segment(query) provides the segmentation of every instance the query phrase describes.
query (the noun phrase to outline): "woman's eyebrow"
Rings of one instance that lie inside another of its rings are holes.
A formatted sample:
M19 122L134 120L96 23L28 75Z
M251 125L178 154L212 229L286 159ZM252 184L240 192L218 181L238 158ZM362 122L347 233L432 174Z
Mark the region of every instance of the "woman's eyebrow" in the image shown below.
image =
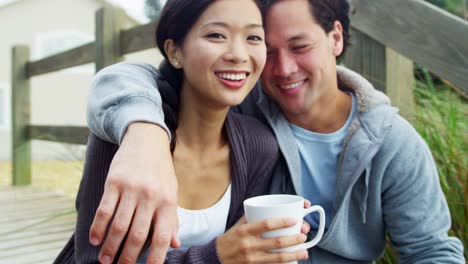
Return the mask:
M218 26L226 28L229 28L229 24L224 22L208 22L202 26L202 28L210 26ZM263 28L263 25L261 24L251 23L253 24L249 24L245 26L243 27L245 28Z

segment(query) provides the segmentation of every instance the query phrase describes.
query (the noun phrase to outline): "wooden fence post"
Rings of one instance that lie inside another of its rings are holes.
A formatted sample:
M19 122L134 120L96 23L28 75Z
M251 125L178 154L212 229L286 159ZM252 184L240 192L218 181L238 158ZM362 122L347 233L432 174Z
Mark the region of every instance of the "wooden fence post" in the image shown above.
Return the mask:
M122 20L124 15L121 10L119 10L107 5L98 10L96 13L95 44L95 66L96 72L105 67L123 60L120 47L120 33L123 24Z
M392 104L400 109L400 114L409 120L413 119L414 102L413 91L414 86L413 63L406 58L366 35L358 30L352 29L351 32L352 40L352 44L346 54L344 60L344 64L349 68L361 74L373 84L375 88L386 93L392 101Z
M402 55L387 47L386 50L386 63L387 67L386 76L386 94L392 99L392 104L398 107L400 111L400 114L410 121L414 121L414 107L415 105L413 92L414 86L414 66L413 62Z
M30 101L30 84L27 72L27 63L29 60L29 48L26 46L20 45L22 46L14 46L12 49L11 87L12 91L12 149L13 177L12 181L13 185L31 185L31 145L29 135L28 126L30 123L30 110L31 106Z

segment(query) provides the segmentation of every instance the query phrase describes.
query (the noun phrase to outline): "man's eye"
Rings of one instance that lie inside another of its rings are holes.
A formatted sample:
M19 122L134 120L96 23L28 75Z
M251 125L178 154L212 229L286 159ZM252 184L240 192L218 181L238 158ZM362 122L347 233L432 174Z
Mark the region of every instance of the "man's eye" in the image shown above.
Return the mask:
M226 39L226 37L220 33L212 33L207 35L208 38L219 39Z
M306 49L307 47L307 45L297 45L299 46L294 46L291 48L295 51L301 51Z

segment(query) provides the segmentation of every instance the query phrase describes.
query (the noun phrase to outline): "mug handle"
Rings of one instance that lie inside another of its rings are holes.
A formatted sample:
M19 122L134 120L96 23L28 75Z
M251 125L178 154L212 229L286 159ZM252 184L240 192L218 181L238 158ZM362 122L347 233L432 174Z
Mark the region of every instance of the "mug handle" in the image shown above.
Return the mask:
M319 213L319 217L320 219L318 232L312 240L301 245L299 245L299 249L308 249L316 245L321 239L323 235L325 226L325 214L324 210L321 206L315 205L304 209L303 217L313 212L317 212Z

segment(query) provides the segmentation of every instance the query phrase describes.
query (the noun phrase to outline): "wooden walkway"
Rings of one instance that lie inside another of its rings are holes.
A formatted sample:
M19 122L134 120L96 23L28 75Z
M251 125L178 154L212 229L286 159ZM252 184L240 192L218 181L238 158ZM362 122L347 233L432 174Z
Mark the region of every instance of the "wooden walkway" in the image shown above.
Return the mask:
M53 261L70 237L75 227L75 215L74 200L68 197L55 193L40 191L32 187L0 187L0 263L3 264L52 263Z

